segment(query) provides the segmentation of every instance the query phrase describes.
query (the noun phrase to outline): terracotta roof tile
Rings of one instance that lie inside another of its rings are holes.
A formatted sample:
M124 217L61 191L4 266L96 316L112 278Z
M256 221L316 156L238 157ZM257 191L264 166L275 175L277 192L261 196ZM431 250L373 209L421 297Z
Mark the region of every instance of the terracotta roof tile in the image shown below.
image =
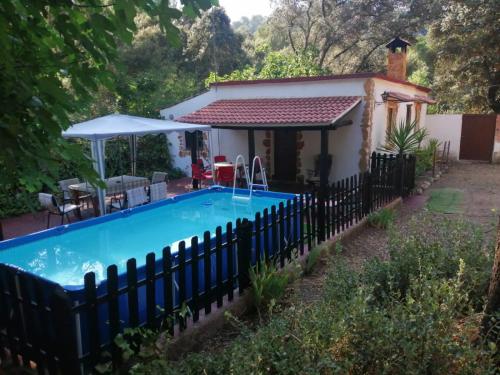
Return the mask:
M331 124L359 102L361 98L357 96L338 96L334 97L285 98L244 99L218 100L199 110L176 119L181 122L212 125L267 125L271 124L308 125L326 125Z

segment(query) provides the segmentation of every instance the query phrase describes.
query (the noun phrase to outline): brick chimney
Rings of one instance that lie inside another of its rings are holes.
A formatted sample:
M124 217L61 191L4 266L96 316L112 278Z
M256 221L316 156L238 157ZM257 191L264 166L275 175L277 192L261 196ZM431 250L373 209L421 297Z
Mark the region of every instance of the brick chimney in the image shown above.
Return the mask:
M407 41L398 37L395 38L386 45L387 50L388 48L387 63L387 76L396 79L406 81L407 79L406 69L407 67L407 46L412 45Z

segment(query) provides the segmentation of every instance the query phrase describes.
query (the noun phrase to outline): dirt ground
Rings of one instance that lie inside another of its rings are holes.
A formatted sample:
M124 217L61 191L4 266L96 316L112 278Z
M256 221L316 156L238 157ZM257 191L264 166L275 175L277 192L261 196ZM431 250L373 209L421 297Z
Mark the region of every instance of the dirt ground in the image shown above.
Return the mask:
M500 215L500 164L494 164L475 162L459 162L451 167L450 171L432 185L426 193L427 197L432 189L447 188L454 188L462 191L464 195L461 207L461 215L480 224L486 225L490 224L494 216Z
M444 174L425 191L423 195L415 195L404 200L398 211L395 223L396 227L403 227L412 215L425 208L427 202L433 190L447 188L457 189L463 192L463 198L460 205L459 213L449 214L434 214L449 217L462 217L473 221L484 226L485 232L490 233L494 232L494 224L498 219L500 212L500 164L496 164L469 162L460 162L451 166L448 172ZM345 246L343 252L347 259L355 266L360 266L365 260L377 256L384 260L387 256L387 232L379 229L367 228Z
M422 195L414 195L405 199L397 211L394 224L397 230L404 230L411 217L426 209L426 204L433 190L448 188L461 190L464 195L457 213L449 214L433 213L433 215L441 215L448 218L455 217L460 217L468 219L482 225L487 237L494 235L500 209L500 164L496 164L469 162L458 162L451 166L448 172L444 173L439 180L435 181ZM375 257L386 260L388 256L388 234L386 230L373 228L368 226L343 246L341 254L353 268L360 269L366 261ZM327 266L322 268L309 277L300 280L294 287L295 301L314 302L317 298L321 298L321 292Z

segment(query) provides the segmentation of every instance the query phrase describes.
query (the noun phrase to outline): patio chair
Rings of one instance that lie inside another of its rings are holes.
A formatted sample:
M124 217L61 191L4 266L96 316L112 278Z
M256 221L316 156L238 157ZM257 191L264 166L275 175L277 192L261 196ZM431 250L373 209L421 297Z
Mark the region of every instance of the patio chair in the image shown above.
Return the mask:
M131 208L142 205L148 203L148 197L147 195L144 187L138 187L126 191L127 207L127 208Z
M218 156L214 156L214 162L217 163L222 162L226 162L227 160L226 156L224 155L216 155Z
M306 181L308 184L314 187L320 183L320 155L316 155L314 158L314 170L308 170L308 178ZM328 154L327 165L327 176L329 176L332 167L333 157L331 154Z
M200 188L202 185L202 181L204 180L208 180L212 179L212 172L210 171L205 171L201 168L199 164L193 164L191 165L192 169L192 179L195 180L195 179L199 181L200 183Z
M234 166L222 166L224 167L219 167L217 170L217 182L221 184L228 184L233 183L234 179L234 175L235 169L234 171Z
M38 198L41 206L48 211L47 228L51 227L50 226L50 219L51 215L56 215L61 216L61 226L64 222L65 215L69 224L70 222L69 213L75 211L81 207L75 204L69 203L63 203L62 205L58 203L54 195L45 193L39 193Z
M59 188L60 188L63 195L63 199L64 203L75 203L75 199L69 189L70 185L80 184L80 179L76 178L67 179L58 181ZM89 208L89 204L92 203L92 194L82 194L78 196L78 201L84 202L87 204L87 208Z
M162 182L167 182L168 178L168 173L155 171L152 176L151 183L154 184Z
M154 202L168 198L167 197L167 186L166 182L162 182L150 185L150 202Z

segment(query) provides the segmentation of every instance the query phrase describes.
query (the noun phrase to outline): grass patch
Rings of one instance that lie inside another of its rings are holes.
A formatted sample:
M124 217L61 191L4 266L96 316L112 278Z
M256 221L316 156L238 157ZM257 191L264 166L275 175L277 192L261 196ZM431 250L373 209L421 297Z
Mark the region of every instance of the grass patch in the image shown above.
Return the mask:
M461 211L460 205L461 205L463 198L463 192L459 190L455 189L447 188L437 189L431 191L431 195L429 200L427 204L427 208L432 212L445 213L460 213Z

